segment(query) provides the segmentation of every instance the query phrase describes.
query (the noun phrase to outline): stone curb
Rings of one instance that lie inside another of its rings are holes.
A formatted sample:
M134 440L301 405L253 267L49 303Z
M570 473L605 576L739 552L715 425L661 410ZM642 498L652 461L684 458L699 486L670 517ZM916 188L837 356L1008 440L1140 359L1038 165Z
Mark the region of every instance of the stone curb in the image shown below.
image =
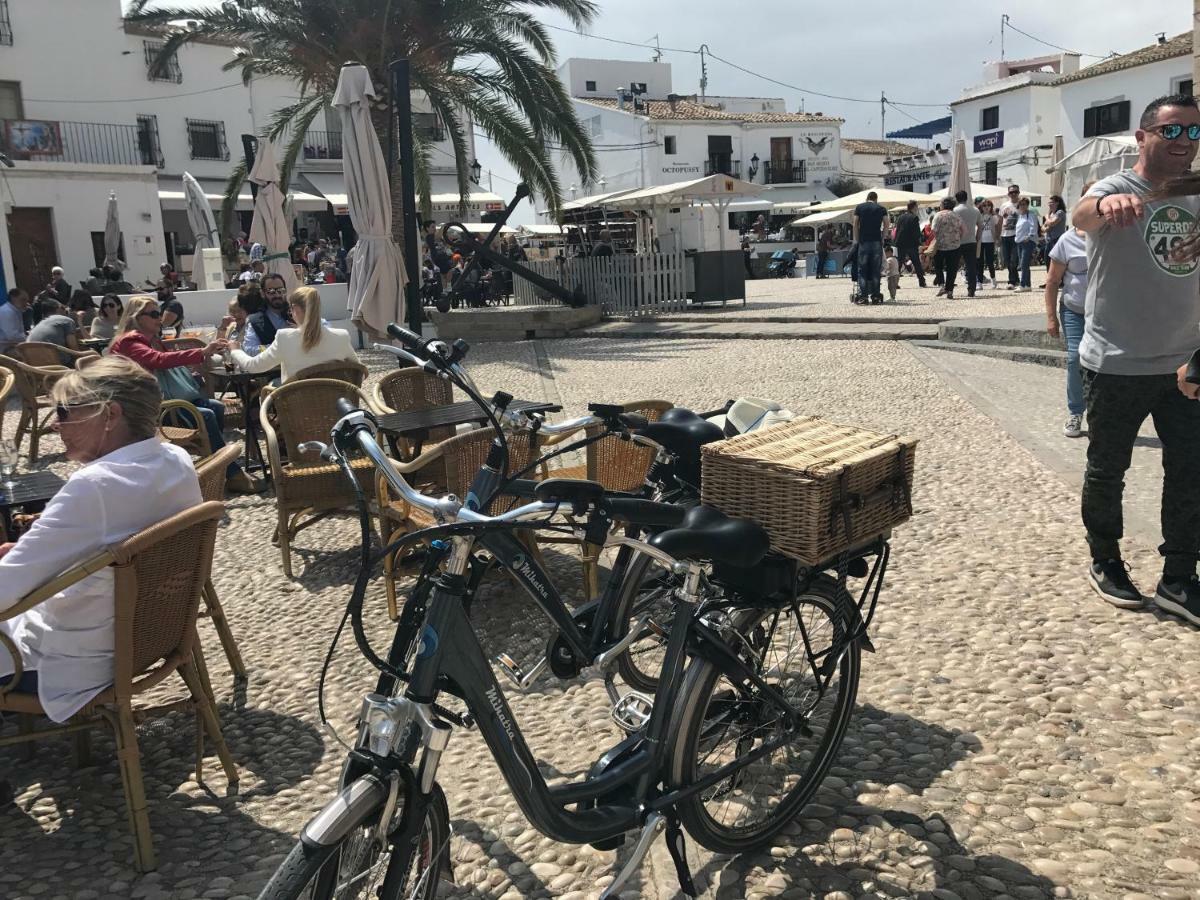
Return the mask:
M964 353L1018 362L1029 363L1058 368L1066 368L1066 352L1062 350L1053 350L1011 345L1012 346L954 342L940 339L938 340L913 340L912 344L918 347Z

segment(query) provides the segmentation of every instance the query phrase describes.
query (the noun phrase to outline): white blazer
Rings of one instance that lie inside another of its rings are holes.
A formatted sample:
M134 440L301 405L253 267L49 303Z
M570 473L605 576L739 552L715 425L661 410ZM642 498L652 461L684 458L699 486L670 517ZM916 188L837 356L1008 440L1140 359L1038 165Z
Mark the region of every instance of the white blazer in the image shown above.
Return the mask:
M358 358L347 332L323 324L320 341L310 350L306 351L302 348L302 330L298 328L288 328L277 331L274 341L257 355L252 357L239 350L232 350L234 360L241 371L252 373L266 372L278 366L281 371L281 383L286 382L296 373L306 368L324 363L349 360L357 362Z
M202 502L194 466L186 451L152 438L123 447L76 470L27 533L0 560L0 610L13 606L25 594L94 554L155 523ZM0 624L19 649L25 670L38 672L39 700L51 720L64 722L112 682L114 670L114 592L112 568L106 568L79 581L30 610ZM15 671L9 654L0 644L0 677Z

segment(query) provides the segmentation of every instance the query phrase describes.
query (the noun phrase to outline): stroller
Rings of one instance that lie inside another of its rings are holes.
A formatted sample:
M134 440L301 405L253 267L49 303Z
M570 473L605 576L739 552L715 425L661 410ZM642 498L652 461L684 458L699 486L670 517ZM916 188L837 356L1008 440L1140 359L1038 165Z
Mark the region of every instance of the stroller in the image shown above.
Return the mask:
M767 268L768 276L778 278L788 278L793 277L796 267L796 256L791 250L780 250L773 253Z

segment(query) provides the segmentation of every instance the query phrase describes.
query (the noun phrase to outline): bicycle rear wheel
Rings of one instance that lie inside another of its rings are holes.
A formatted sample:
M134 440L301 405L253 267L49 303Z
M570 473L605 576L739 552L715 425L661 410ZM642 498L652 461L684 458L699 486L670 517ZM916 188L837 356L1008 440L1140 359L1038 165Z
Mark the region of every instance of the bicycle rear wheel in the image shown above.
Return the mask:
M618 658L617 665L620 676L634 690L649 694L656 692L665 653L667 639L674 616L673 591L683 583L681 577L673 574L662 563L639 551L630 562L621 585L615 613L618 637L622 637L644 617L648 618L640 637Z
M258 900L401 900L435 900L441 871L448 860L449 818L445 798L437 785L410 866L404 893L379 894L394 850L390 844L381 852L373 840L382 808L377 806L367 811L361 819L353 824L341 841L329 846L310 845L300 840L280 865L260 894Z
M732 625L744 639L739 655L745 660L755 659L755 671L804 715L805 727L792 733L785 743L711 787L679 803L680 819L696 841L714 852L739 853L760 847L792 820L815 793L835 757L853 711L861 664L859 643L845 644L847 595L838 600L836 581L824 575L791 607L780 609L743 608L734 611ZM735 684L712 664L698 658L688 670L672 732L678 736L672 759L673 786L683 787L787 734L782 711L750 685Z

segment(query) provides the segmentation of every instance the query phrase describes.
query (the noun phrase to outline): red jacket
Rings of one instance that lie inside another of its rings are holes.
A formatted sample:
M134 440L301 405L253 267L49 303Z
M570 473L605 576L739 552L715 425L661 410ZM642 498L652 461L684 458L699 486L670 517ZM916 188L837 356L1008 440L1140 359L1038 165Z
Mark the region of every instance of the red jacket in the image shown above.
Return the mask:
M140 332L130 331L117 338L110 347L110 352L132 360L151 372L178 367L191 367L203 364L205 358L203 349L168 351L160 349L154 345L162 346L159 340L152 342Z

